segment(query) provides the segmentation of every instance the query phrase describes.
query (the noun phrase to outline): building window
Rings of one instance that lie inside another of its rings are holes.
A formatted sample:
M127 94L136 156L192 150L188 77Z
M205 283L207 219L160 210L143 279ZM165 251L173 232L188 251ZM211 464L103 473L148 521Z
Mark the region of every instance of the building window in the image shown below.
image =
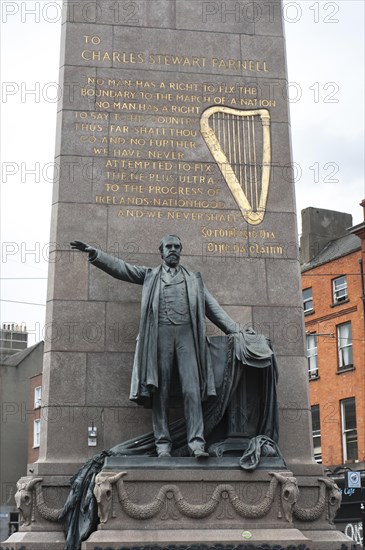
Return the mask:
M302 291L303 297L303 303L304 313L307 314L313 312L313 305L312 288L309 288Z
M333 280L333 303L336 304L340 303L348 299L347 284L347 280L346 276L342 276Z
M338 355L338 364L339 370L349 368L353 366L352 340L352 331L351 322L347 322L337 326Z
M343 462L351 460L357 460L358 458L357 436L356 417L356 413L355 398L353 397L341 401L341 417L342 431L343 453Z
M313 439L314 457L317 463L322 463L321 437L320 428L320 416L319 405L311 405L312 427L312 435Z
M9 517L9 526L8 533L10 537L13 533L20 531L19 530L19 513L17 512L10 512Z
M39 386L34 388L34 408L36 409L41 407L42 388L43 387Z
M36 419L38 420L34 420L33 433L33 447L36 448L40 446L40 419Z
M307 350L308 368L309 378L318 378L318 364L317 341L317 336L314 334L307 334Z

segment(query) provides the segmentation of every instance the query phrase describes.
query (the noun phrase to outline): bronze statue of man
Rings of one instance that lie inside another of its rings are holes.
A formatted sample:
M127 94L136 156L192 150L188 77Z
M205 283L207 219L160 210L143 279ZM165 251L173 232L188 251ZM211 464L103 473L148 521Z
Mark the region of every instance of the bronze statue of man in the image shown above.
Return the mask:
M173 235L167 235L161 240L159 248L163 264L155 268L131 265L79 241L71 242L72 248L89 253L89 259L92 264L114 277L127 282L143 285L139 333L134 360L130 399L144 405L152 400L152 417L156 450L159 457L170 456L172 445L169 429L169 403L171 378L173 366L176 365L181 386L188 445L191 455L197 458L206 457L202 408L202 401L216 394L214 378L212 367L206 356L205 316L226 334L238 333L238 326L227 314L204 286L200 273L191 272L179 264L182 247L180 237Z

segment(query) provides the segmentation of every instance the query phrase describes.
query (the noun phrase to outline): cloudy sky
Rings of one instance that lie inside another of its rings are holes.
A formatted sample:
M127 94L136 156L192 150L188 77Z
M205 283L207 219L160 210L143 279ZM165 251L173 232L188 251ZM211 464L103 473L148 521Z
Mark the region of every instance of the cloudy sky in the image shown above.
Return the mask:
M1 199L1 291L0 314L1 322L25 323L30 333L30 345L43 338L48 263L47 255L49 236L56 112L56 83L58 78L61 2L44 0L39 2L21 1L3 1L1 7L1 71L2 87L1 110L1 160L2 176ZM285 14L290 88L293 149L296 177L297 210L312 206L348 212L353 215L354 224L362 222L362 212L358 204L365 197L363 156L364 50L363 36L364 0L338 0L334 2L324 0L286 1L285 5Z

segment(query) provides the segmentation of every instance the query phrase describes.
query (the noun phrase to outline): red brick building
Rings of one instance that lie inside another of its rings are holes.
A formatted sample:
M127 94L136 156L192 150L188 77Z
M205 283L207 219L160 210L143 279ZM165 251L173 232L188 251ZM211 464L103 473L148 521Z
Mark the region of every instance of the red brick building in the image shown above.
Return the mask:
M301 244L302 255L302 282L305 325L307 337L308 374L310 382L310 401L312 413L314 453L317 460L328 466L347 465L354 469L365 469L365 285L364 274L365 252L365 222L351 228L352 220L350 215L331 211L309 208L302 212L303 232ZM364 215L365 221L365 201L363 201Z

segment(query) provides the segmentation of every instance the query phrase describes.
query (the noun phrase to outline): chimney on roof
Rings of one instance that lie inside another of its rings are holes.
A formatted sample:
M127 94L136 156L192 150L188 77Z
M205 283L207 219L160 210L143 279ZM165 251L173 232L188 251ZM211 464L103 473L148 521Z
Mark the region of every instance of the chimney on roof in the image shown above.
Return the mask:
M353 227L349 228L349 232L357 236L361 241L362 248L364 259L365 261L365 199L363 199L360 204L360 205L363 209L364 215L364 221L357 225ZM365 286L365 282L364 280L364 284Z
M345 213L311 207L309 207L301 211L302 219L302 235L300 240L301 252L301 263L308 263L331 241L348 234L346 229L352 226L352 215Z
M363 199L360 204L360 206L364 207L363 208L363 212L364 222L365 220L365 199Z

